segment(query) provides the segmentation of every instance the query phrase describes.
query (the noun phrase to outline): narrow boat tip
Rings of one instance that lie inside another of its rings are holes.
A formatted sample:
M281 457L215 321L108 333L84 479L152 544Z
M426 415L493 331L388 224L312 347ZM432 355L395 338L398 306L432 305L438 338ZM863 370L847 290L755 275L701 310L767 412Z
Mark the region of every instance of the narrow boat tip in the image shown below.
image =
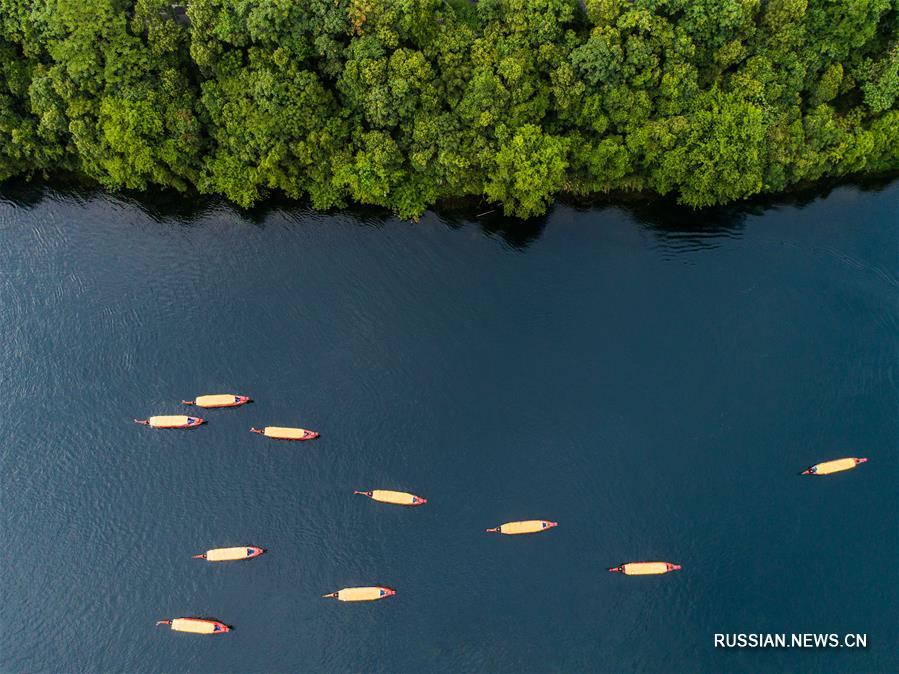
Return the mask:
M866 458L857 458L856 461L856 463L864 463L868 461L868 459Z
M619 567L611 567L607 569L610 572L614 572L616 573L621 571L621 568Z
M193 559L204 559L206 558L206 554L204 553L202 554L200 554L192 556Z

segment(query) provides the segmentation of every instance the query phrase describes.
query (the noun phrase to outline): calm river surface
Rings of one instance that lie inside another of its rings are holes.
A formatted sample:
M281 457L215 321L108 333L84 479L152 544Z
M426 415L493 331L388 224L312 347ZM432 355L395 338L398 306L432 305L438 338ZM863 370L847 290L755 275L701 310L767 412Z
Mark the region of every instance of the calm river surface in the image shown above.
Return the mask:
M661 203L639 208L558 206L536 225L429 213L417 225L363 211L322 215L286 204L244 214L221 203L170 196L142 201L90 192L12 185L0 188L0 533L6 547L0 577L0 672L261 672L898 671L899 662L899 500L897 328L899 324L899 180L865 186L849 185L789 200L693 214ZM867 633L866 649L715 649L714 633ZM245 392L256 404L202 413L210 424L192 431L158 431L132 424L134 417L181 412L180 399L211 392ZM232 634L203 638L154 627L155 620L180 616L211 616L236 627ZM190 558L209 547L260 544L270 552L248 563L212 564ZM386 601L353 605L319 598L343 586L390 585L399 593ZM644 579L607 573L607 566L655 558L680 563L683 571ZM379 504L351 493L370 488L404 489L428 498L428 505L413 510ZM305 426L323 433L314 443L278 443L247 432L251 425ZM504 521L536 518L556 519L559 528L529 538L484 534ZM811 463L844 456L869 457L854 471L815 479L796 475Z

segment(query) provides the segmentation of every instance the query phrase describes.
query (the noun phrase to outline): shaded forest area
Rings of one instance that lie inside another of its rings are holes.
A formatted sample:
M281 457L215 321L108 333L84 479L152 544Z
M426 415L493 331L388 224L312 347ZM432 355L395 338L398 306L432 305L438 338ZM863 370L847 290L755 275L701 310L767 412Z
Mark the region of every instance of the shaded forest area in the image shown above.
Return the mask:
M246 208L275 190L324 210L355 203L382 206L413 220L440 199L475 196L501 205L507 214L526 218L543 213L557 194L584 196L616 190L651 190L696 207L719 204L828 177L899 170L899 3L891 0L587 0L309 0L139 0L0 0L0 179L61 171L81 174L109 189L143 189L154 185L221 195Z

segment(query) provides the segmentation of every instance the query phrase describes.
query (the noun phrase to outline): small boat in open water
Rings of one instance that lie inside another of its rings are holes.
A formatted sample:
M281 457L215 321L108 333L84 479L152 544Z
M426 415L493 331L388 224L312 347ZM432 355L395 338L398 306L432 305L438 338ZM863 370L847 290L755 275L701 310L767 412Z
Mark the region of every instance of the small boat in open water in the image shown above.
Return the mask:
M405 492L386 490L373 490L371 491L354 491L354 494L363 495L380 502L405 506L418 506L427 503L427 499Z
M290 440L298 441L307 440L318 438L320 433L300 428L278 427L267 426L262 429L251 428L250 431L273 439Z
M242 547L237 547L213 549L209 550L205 553L193 556L194 559L204 559L210 562L230 561L250 559L257 557L265 552L264 548L253 546L244 546Z
M497 527L486 529L487 533L499 533L507 535L515 535L535 533L556 527L559 523L545 520L530 520L528 521L520 521L505 523Z
M396 595L396 591L390 588L377 586L365 587L345 588L333 593L322 595L323 598L334 598L344 602L373 601Z
M244 396L233 394L213 394L209 395L203 395L196 397L193 401L182 400L182 404L189 405L195 405L202 408L212 408L235 407L243 405L252 401L248 396Z
M163 624L170 625L171 630L198 634L219 634L228 632L232 629L223 623L213 620L193 618L177 618L169 620L161 620L156 622L157 626Z
M867 462L868 458L862 458L848 457L819 463L809 467L800 474L803 475L826 475L834 473L841 472L855 468L858 464Z
M626 575L655 575L667 573L671 571L680 570L682 566L665 562L631 562L607 569L610 572L617 572Z
M135 423L149 426L155 428L169 429L192 428L198 427L204 423L204 419L197 417L182 415L169 415L165 416L153 416L145 420L134 419Z

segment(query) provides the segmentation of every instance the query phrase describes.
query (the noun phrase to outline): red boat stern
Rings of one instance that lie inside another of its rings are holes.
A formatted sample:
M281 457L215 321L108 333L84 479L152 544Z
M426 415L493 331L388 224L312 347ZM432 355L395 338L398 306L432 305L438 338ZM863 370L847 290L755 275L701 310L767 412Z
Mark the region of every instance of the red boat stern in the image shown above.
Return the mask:
M397 592L391 588L383 587L378 588L384 593L383 596L385 597L394 596Z
M303 438L303 440L309 440L318 438L320 435L320 433L313 431L306 431L306 433Z
M866 458L856 458L855 461L856 465L867 462L869 460Z
M214 634L225 633L232 631L230 627L218 621L211 621L214 625Z
M191 428L196 427L201 425L206 422L203 418L195 417L188 417L188 423L183 427L187 428Z
M546 523L546 528L553 528L558 526L558 522L554 522L548 521Z
M670 563L667 563L666 566L667 566L667 570L670 571L681 570L681 565L674 564Z
M263 548L254 546L247 546L247 559L258 557L266 551Z

